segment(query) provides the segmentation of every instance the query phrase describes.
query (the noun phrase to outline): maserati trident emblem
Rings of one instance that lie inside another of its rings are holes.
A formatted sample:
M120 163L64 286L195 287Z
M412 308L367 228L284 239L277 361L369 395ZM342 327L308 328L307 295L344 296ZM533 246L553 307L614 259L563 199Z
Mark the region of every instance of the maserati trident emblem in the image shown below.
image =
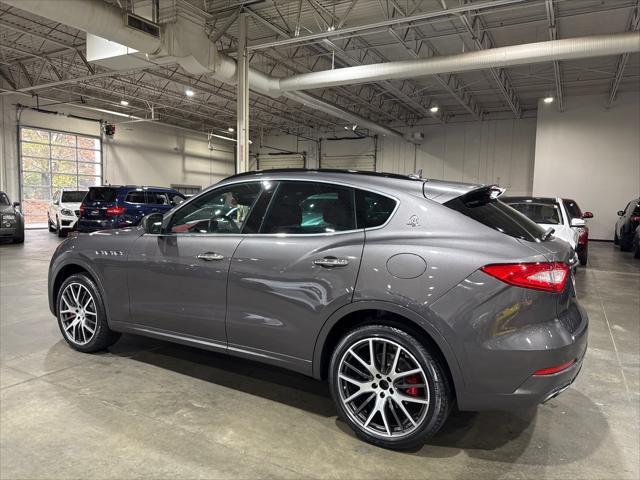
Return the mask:
M407 224L408 225L412 227L416 227L419 226L419 217L416 215L411 215Z

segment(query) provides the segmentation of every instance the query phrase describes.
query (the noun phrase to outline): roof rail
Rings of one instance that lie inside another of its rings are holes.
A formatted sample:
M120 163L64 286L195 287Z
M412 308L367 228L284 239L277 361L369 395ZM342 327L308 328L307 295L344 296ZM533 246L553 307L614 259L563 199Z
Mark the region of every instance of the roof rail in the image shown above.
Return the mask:
M235 174L226 178L234 178L258 174L281 173L295 173L300 172L311 173L315 172L320 173L333 173L344 174L363 175L389 178L407 180L415 180L424 181L427 179L422 179L411 176L385 172L380 172L340 169L323 169L287 168L280 168L278 169L256 170Z

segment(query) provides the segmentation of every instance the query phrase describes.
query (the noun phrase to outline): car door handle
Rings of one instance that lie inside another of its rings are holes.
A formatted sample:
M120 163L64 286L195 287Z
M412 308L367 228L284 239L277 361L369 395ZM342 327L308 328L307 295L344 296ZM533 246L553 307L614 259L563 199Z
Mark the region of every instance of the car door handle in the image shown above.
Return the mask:
M327 268L347 266L349 264L349 260L345 258L329 257L324 258L315 260L314 259L313 264Z
M197 258L204 261L218 261L224 259L224 256L221 254L213 252L204 252L206 253L198 254Z

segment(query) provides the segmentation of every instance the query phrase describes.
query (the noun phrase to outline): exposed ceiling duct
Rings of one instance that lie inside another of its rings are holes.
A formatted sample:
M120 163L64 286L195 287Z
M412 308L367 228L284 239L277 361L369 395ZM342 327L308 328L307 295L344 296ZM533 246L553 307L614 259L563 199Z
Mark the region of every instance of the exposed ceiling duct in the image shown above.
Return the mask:
M301 90L440 74L553 61L621 54L640 51L640 32L557 40L490 49L440 57L357 66L297 75L287 78L272 77L254 69L249 69L249 83L252 90L273 97L284 96L380 134L401 137L401 133L376 123L323 100L299 91ZM101 0L55 0L2 0L5 4L54 20L137 50L156 63L178 63L188 72L195 75L207 74L222 82L235 84L237 79L237 65L235 60L217 51L205 32L203 25L195 25L193 19L179 14L174 16L172 22L162 24L159 37L128 27L122 10Z

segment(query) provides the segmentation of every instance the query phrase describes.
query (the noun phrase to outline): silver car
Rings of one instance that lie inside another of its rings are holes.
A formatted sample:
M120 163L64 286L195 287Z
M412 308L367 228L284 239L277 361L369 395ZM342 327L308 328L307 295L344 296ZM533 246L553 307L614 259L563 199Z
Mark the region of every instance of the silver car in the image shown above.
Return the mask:
M440 429L454 405L463 410L495 410L534 406L557 395L572 383L581 367L587 344L587 316L576 300L570 262L571 248L498 199L498 187L452 183L390 174L318 170L286 170L240 174L224 180L165 214L148 215L139 227L81 235L63 242L52 257L49 275L49 305L69 346L86 353L108 348L124 331L249 358L328 380L339 415L363 440L388 448L414 448Z

